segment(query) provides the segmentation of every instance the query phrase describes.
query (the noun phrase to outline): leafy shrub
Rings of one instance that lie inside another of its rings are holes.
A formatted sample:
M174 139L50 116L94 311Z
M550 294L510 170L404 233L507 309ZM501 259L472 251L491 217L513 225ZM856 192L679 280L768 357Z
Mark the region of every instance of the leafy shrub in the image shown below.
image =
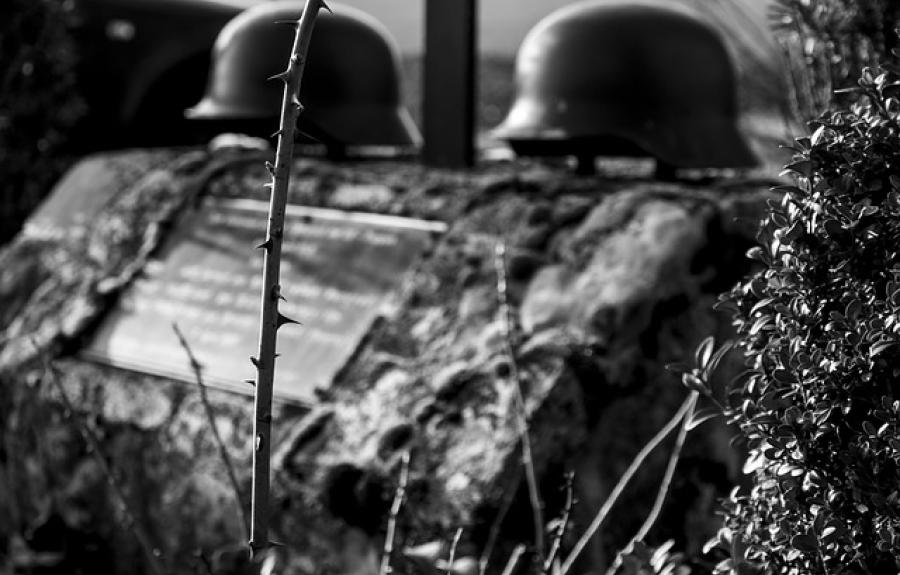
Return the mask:
M762 264L762 269L722 299L732 310L748 371L731 396L729 419L739 424L748 441L752 486L747 495L733 495L726 505L726 523L719 540L732 546L732 559L720 564L720 571L756 572L752 564L774 574L896 573L900 565L900 329L900 77L900 68L864 69L856 101L850 108L827 114L812 124L813 135L797 140L793 162L787 168L797 185L780 187L781 202L773 201L759 233L760 245L747 254Z
M813 120L823 111L833 106L849 104L834 91L853 85L864 67L877 64L897 46L897 37L892 30L900 23L900 3L890 0L774 0L771 10L772 25L789 65L791 94L796 113L802 121Z
M67 133L81 114L84 107L75 87L75 50L67 29L71 13L70 4L54 0L3 0L0 10L0 242L5 241L17 230L23 218L40 200L65 167L65 161L59 157L59 152L65 142Z

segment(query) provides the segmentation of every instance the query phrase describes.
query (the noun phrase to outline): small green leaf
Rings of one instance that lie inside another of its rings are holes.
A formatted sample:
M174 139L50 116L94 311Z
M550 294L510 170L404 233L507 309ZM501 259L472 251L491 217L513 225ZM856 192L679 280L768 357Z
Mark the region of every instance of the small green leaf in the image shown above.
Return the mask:
M802 177L809 178L813 168L811 160L800 160L787 165L779 175L785 175L792 172Z
M747 334L753 336L762 331L773 322L772 316L768 315L764 315L755 320Z
M849 320L854 321L858 318L862 310L863 306L862 302L858 299L855 298L846 305L844 316Z
M870 358L874 358L876 356L897 345L897 342L888 340L883 340L874 344L870 347L869 354Z
M861 218L873 215L879 213L879 209L877 206L873 206L869 205L870 206L864 206L860 211L859 215ZM880 185L880 180L879 183Z
M734 345L732 341L727 341L717 349L708 363L705 369L705 376L708 378L716 369L724 356L732 349Z
M769 259L765 251L759 246L756 246L749 249L746 253L746 257L753 260L759 261L763 263L768 263Z
M758 312L759 312L769 305L778 300L774 297L767 297L758 301L751 309L749 315L754 316Z
M715 344L713 336L710 336L705 338L697 348L695 354L696 366L701 369L704 369L709 362Z

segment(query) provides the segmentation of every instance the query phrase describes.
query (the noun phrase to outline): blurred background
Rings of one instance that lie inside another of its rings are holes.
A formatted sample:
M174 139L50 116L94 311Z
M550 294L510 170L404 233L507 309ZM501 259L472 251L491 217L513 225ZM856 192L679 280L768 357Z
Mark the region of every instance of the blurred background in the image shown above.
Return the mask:
M481 0L479 4L478 49L480 55L478 116L480 128L493 127L502 120L513 97L513 76L516 51L530 29L546 16L561 7L577 3L573 0ZM760 107L774 103L785 92L779 89L780 52L767 20L767 14L772 4L771 0L670 0L674 4L683 4L694 8L705 14L726 32L725 37L735 55L737 64L748 88L741 94L746 106ZM377 17L388 29L396 40L404 61L406 101L415 119L421 124L421 100L419 94L424 32L424 2L404 0L349 0L344 3L366 11Z
M219 29L240 10L267 0L4 0L0 12L0 243L8 241L72 160L94 150L201 143L172 135L189 131L158 121L162 116L187 126L181 111L197 102L205 89L212 45ZM748 137L760 139L767 150L789 140L803 122L816 116L833 98L833 91L857 76L857 71L897 44L892 30L898 18L898 3L885 0L668 0L694 8L721 30L737 69L741 127ZM514 96L514 55L530 28L554 10L574 2L570 0L481 0L478 4L478 55L476 121L482 145L487 132L502 121ZM381 21L394 38L401 59L403 100L415 123L421 128L422 59L425 0L347 0L343 3L361 9ZM176 61L177 49L191 56Z

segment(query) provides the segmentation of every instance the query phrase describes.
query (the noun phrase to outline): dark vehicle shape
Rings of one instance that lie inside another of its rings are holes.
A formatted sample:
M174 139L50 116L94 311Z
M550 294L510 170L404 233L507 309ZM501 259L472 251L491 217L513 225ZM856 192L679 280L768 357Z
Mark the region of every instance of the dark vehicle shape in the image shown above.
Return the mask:
M83 150L108 149L129 146L177 145L198 143L209 134L199 134L197 124L184 119L184 110L197 102L203 95L209 72L212 48L220 31L233 17L262 0L76 0L73 33L79 48L79 87L89 110L73 135L74 145Z

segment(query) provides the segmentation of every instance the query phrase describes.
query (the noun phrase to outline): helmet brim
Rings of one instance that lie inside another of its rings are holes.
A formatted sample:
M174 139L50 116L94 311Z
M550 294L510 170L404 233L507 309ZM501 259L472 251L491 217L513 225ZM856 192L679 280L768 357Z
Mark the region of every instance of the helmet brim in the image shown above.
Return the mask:
M355 106L319 107L310 110L306 118L301 113L300 124L308 122L329 134L335 141L356 146L391 146L409 148L417 148L421 146L422 138L408 111L402 106L393 107L387 106Z
M629 119L608 118L601 110L584 110L581 116L588 119L580 123L567 121L517 122L516 118L526 117L511 113L505 122L492 131L493 137L510 143L514 150L523 155L577 155L582 154L615 155L609 142L629 142L648 155L680 168L748 168L758 165L759 161L746 143L731 117L718 115L688 116L671 116L652 122L640 122ZM633 149L625 146L626 155L636 155ZM600 134L592 126L605 125Z
M300 115L299 122L301 126L311 126L310 132L327 133L330 141L351 146L389 146L405 148L417 148L421 146L422 138L408 111L403 106L357 106L323 107L308 108ZM274 122L275 114L261 114L258 107L221 103L212 98L204 98L201 102L185 111L185 115L188 119L217 121L221 123L265 120L270 119Z

